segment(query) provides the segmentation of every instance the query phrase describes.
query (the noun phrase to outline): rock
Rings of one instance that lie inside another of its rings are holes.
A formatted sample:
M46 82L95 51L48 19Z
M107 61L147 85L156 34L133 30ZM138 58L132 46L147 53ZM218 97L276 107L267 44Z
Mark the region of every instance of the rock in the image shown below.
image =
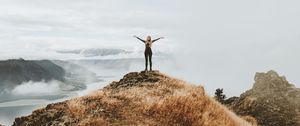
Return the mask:
M300 106L300 89L289 83L284 76L280 76L274 71L270 71L266 73L256 73L255 78L255 82L252 88L244 93L239 96L241 97L236 97L230 98L225 102L228 106L238 114L244 116L248 115L256 118L259 124L265 126L300 126L300 112L299 114Z
M43 109L40 109L33 111L31 115L26 117L22 117L16 118L13 124L13 126L25 126L29 125L31 126L40 125L62 125L66 120L69 121L71 121L62 117L66 114L68 110L64 108L66 108L66 104L65 102L61 102L59 103L52 104L46 105L48 106Z
M113 88L126 87L139 86L143 86L140 84L145 83L153 83L157 82L162 79L166 78L166 76L159 73L159 71L146 71L148 72L143 71L139 73L137 72L132 72L128 74L127 74L118 82L114 82L107 87Z
M236 96L229 98L224 101L224 104L230 104L235 101L236 101L240 98L238 97L234 97Z
M272 70L266 73L256 73L255 78L255 84L254 84L252 89L252 93L257 93L261 94L262 92L267 93L269 92L270 93L278 91L285 91L292 87L295 87L291 84L289 84L289 83L284 76L280 76L274 71Z

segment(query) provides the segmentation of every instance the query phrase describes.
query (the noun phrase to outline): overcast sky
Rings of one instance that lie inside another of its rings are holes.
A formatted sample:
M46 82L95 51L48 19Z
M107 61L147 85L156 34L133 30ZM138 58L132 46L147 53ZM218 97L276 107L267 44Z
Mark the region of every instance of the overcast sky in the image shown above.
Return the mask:
M5 59L22 57L26 59L38 59L42 58L61 59L66 58L56 53L55 50L66 50L88 48L114 48L137 49L143 50L143 46L133 39L131 35L137 35L143 37L150 35L154 37L164 36L166 39L154 45L155 50L171 52L175 58L174 64L179 68L172 70L166 70L167 73L186 80L192 83L205 85L209 93L218 87L225 88L225 93L232 95L237 95L251 87L255 72L261 72L273 69L286 76L289 81L300 87L300 58L300 1L296 0L253 0L249 1L235 0L208 0L202 1L196 0L126 0L27 0L0 0L0 59Z

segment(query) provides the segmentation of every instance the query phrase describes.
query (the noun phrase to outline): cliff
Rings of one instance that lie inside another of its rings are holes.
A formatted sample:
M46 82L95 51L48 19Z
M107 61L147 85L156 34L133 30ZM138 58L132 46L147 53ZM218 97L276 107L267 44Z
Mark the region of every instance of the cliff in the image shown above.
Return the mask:
M300 89L295 87L294 85L289 83L284 76L280 76L274 71L270 71L266 73L256 73L255 78L254 77L255 82L252 88L244 93L239 96L241 97L233 97L228 99L225 103L234 111L238 114L243 116L248 115L256 118L259 125L268 126L300 126Z

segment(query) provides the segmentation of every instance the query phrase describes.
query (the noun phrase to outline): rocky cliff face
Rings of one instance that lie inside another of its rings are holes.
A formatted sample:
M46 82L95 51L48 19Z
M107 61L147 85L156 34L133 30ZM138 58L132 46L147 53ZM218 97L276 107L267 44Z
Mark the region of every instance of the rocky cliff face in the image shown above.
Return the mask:
M267 126L300 126L300 89L289 83L284 76L280 76L274 71L270 71L266 73L256 73L255 78L255 82L252 88L244 93L239 96L241 97L235 97L229 98L226 102L227 105L239 115L249 115L255 117L260 125Z
M237 116L205 94L203 87L199 86L190 85L183 81L172 78L158 72L140 72L142 73L133 72L126 75L119 81L113 82L104 88L96 91L86 96L81 97L58 103L48 105L47 107L34 111L31 115L15 119L14 126L22 126L51 125L55 126L59 125L74 126L90 126L113 125L167 125L208 126L246 126L251 125Z

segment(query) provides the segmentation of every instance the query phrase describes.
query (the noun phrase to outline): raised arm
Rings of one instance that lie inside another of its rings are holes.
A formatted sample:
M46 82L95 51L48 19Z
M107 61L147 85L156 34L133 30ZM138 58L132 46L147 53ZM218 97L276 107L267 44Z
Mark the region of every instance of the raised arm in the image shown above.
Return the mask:
M144 43L145 43L145 40L144 40L140 38L135 35L133 37L137 38L138 39Z
M163 39L165 37L161 37L156 39L155 39L151 42L154 42L158 40Z

